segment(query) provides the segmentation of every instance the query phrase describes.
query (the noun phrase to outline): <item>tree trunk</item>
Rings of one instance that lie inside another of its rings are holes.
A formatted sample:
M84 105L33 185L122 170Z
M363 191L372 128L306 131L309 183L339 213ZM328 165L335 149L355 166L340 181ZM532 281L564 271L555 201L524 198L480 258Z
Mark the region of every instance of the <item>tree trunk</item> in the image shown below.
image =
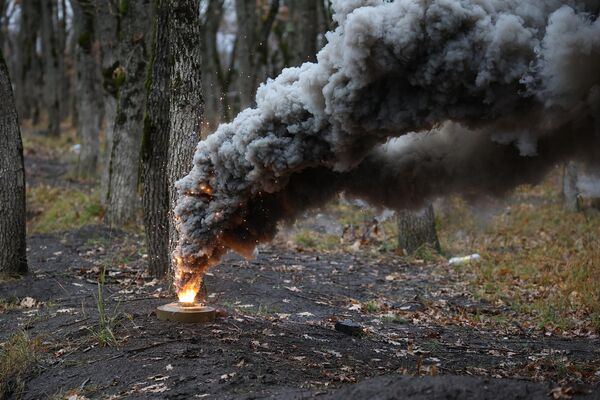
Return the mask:
M18 113L22 119L27 119L39 114L38 99L35 92L37 76L37 61L36 42L38 37L40 13L39 2L29 1L25 1L21 3L21 10L20 23L17 44L17 58L15 84L16 89L15 93Z
M154 29L151 64L147 81L148 98L144 124L142 152L141 181L143 185L142 198L145 230L149 259L149 269L152 276L161 278L169 271L169 180L167 168L168 162L170 120L169 119L170 91L169 87L170 79L169 20L169 0L156 0L158 13Z
M48 119L48 133L53 136L58 136L60 133L60 85L61 79L59 65L59 59L56 30L54 25L55 7L55 0L42 0L41 24L42 28L42 50L44 61L44 96Z
M74 13L74 30L77 42L76 53L76 61L77 79L76 84L77 92L77 132L81 140L81 149L78 167L78 176L83 177L93 177L96 173L99 149L100 112L101 106L99 99L98 76L95 56L93 50L95 40L94 25L95 8L93 4L86 0L71 0Z
M0 51L4 51L4 46L8 31L8 19L6 14L8 7L8 0L0 0Z
M131 0L121 3L121 13L119 41L119 50L120 64L114 72L116 82L118 89L117 116L115 120L109 170L108 205L106 215L107 222L112 225L121 226L134 221L139 203L137 188L145 101L144 81L148 58L146 40L150 39L148 33L151 28L150 7L149 0Z
M300 65L305 62L312 62L316 61L317 45L317 38L319 34L319 27L318 23L319 19L318 12L317 0L303 0L305 1L292 2L290 6L290 10L294 33L293 58L294 65Z
M223 107L227 107L227 93L223 93L223 86L220 84L224 74L222 70L220 57L217 45L217 36L223 13L224 0L209 0L205 17L201 26L202 42L202 47L203 95L205 102L205 117L204 119L209 131L213 131L217 126L223 114Z
M194 151L199 139L203 113L201 55L200 36L198 20L199 0L173 0L171 4L170 31L170 46L173 63L171 71L170 87L171 91L170 120L169 157L168 163L169 187L169 198L172 211L176 201L175 181L185 176L191 170ZM177 233L173 224L174 220L172 214L170 220L170 251L174 250L177 240Z
M25 179L22 144L17 114L10 80L8 74L8 70L1 52L0 53L0 186L3 190L0 190L0 272L11 274L22 274L27 272L26 248Z
M577 187L578 175L578 168L576 162L572 161L568 161L564 167L563 180L563 195L564 205L567 210L575 212L575 211L579 211L579 191Z
M440 251L440 247L436 231L434 211L433 206L430 204L419 211L407 210L403 210L399 212L397 217L398 223L398 244L399 248L404 250L409 255L425 244L431 245L435 250Z
M118 14L117 6L114 0L96 1L96 31L100 46L101 71L102 83L102 98L104 110L104 141L102 163L101 188L101 200L104 205L107 205L108 198L110 155L112 151L113 135L117 104L118 86L115 77L115 71L119 64L116 57Z
M237 53L238 61L238 70L237 85L239 93L240 103L240 108L243 109L253 105L256 87L256 76L255 57L257 30L257 23L258 19L255 1L239 0L235 0L238 30L238 49Z
M59 0L60 9L57 6L57 47L59 59L60 95L60 101L59 105L60 109L60 120L63 120L68 117L71 109L70 104L70 83L67 68L67 43L68 39L67 24L67 13L66 0ZM75 19L72 24L75 25L79 22Z

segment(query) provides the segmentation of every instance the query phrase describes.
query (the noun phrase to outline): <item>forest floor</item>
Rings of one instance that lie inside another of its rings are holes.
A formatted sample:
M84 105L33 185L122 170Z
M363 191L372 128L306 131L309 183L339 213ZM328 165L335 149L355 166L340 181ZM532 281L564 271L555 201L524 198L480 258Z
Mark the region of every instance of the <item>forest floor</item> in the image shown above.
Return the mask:
M446 258L424 250L410 258L390 250L390 235L384 223L382 228L350 226L339 221L339 207L313 214L285 232L274 244L261 247L253 261L232 254L206 275L207 303L219 309L217 321L203 325L157 321L155 307L174 300L169 288L147 276L143 235L138 229L114 230L99 224L103 213L92 185L69 177L74 155L69 155L70 140L63 143L63 150L47 149L34 136L25 136L29 210L28 274L25 278L0 280L0 397L32 399L139 398L271 398L435 399L600 398L600 344L595 303L585 299L586 287L570 288L563 298L558 290L545 297L540 295L543 275L530 274L539 280L528 285L522 270L489 250L496 245L441 230L443 247L453 249L451 241L466 241L473 251L480 251L484 260L480 266L450 267ZM335 322L345 320L361 325L359 334L351 335L335 329ZM572 301L549 317L538 303L564 302L564 297ZM489 262L502 266L489 272ZM498 287L507 289L505 295L498 294ZM580 273L580 283L589 279ZM568 277L559 284L570 285Z

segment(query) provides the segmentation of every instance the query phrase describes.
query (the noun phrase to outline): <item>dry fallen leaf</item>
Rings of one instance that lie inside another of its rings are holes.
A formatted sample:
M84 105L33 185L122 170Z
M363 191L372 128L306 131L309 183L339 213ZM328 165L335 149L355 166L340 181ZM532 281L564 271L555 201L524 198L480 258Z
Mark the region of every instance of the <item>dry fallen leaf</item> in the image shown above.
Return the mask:
M20 306L26 308L33 308L36 304L37 303L36 300L31 297L26 297L22 299L20 303Z

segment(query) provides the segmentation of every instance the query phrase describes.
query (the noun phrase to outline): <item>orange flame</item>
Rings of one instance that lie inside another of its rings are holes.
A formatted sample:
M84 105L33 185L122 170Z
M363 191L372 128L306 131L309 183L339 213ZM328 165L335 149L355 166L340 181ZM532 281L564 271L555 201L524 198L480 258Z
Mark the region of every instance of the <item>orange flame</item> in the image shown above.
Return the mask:
M179 301L179 302L184 303L193 303L195 300L196 295L198 292L199 288L196 288L195 285L186 285L182 290L177 293Z

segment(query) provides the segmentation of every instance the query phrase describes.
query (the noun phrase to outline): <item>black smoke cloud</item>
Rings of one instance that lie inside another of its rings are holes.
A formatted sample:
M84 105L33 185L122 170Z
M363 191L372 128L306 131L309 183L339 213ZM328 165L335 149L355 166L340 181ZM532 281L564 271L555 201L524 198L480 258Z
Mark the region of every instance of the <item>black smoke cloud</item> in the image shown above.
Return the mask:
M500 194L520 183L538 181L551 166L565 158L576 158L591 164L599 159L600 127L600 1L508 0L339 0L333 2L338 29L327 34L328 44L318 53L317 62L287 69L258 89L256 108L243 110L231 123L222 125L197 147L192 172L177 183L180 197L175 212L181 238L175 253L177 261L176 280L178 287L201 278L202 273L229 249L248 255L257 243L272 239L280 220L291 220L307 208L324 203L340 190L390 208L416 207L433 197L456 192L465 195Z

